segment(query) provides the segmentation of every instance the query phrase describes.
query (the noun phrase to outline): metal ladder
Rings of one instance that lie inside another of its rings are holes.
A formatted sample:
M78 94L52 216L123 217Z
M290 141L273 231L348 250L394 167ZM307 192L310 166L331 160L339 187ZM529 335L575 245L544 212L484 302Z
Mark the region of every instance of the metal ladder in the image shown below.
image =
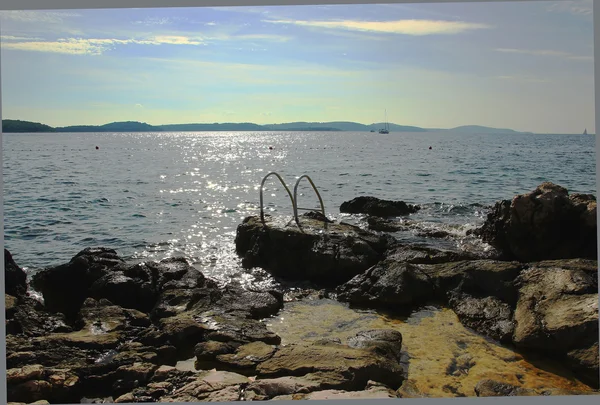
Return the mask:
M263 177L260 187L260 218L263 225L265 224L264 213L264 204L263 191L265 182L271 175L275 175L279 180L288 194L292 203L294 219L298 227L302 230L298 215L298 210L315 211L316 209L297 207L297 191L300 181L305 178L307 179L318 197L320 203L322 215L326 218L324 204L320 194L316 186L310 177L305 174L299 177L295 183L293 195L283 179L282 176L275 172L271 172ZM324 221L325 228L327 228L327 222Z

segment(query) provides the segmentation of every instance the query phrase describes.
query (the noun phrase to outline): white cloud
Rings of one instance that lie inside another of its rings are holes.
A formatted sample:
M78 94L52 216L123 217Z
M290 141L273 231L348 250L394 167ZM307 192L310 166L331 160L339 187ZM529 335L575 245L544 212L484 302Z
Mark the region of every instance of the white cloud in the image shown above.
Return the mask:
M67 54L78 55L100 55L109 50L113 49L117 45L135 44L146 45L204 45L203 41L199 39L182 36L163 35L151 37L144 39L125 39L103 38L84 39L78 38L59 39L55 41L31 41L2 43L2 48L16 50L42 52Z
M574 55L567 52L562 51L550 50L530 50L526 49L504 48L498 48L494 50L499 52L523 54L535 56L541 56L560 57L568 59L577 60L593 60L593 56L579 55Z
M335 29L376 33L386 33L418 36L423 35L446 34L456 34L472 30L493 28L485 24L463 22L459 21L423 20L370 21L345 20L343 21L314 21L292 20L265 20L264 22L275 24L281 24L302 26L316 28Z
M29 11L13 10L8 11L0 11L0 19L11 20L15 21L37 23L41 22L48 23L62 23L66 18L79 17L81 14L70 12Z
M549 6L548 11L553 12L566 12L575 15L591 16L593 13L593 0L580 0L578 1L562 1L554 2Z
M135 106L139 108L143 108L143 105L139 103L136 103Z
M32 37L13 36L9 35L0 35L0 40L3 41L33 41L42 40L42 38Z

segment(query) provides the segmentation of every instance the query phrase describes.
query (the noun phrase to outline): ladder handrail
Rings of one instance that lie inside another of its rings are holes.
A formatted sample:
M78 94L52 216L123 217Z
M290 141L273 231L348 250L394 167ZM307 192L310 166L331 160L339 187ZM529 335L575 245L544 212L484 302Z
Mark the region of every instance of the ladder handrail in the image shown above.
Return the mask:
M293 195L283 179L277 172L270 172L262 178L260 189L260 219L264 226L265 225L264 210L264 200L263 195L264 185L266 181L270 176L275 175L279 180L287 192L292 204L294 219L299 228L302 229L298 215L298 209L302 209L307 210L304 208L298 208L297 203L297 190L300 182L304 177L309 181L319 200L321 207L321 212L326 219L324 204L321 196L316 186L310 177L305 174L299 177L295 184ZM327 229L327 223L325 220L324 225Z
M264 216L263 201L263 188L266 181L271 175L275 175L279 179L281 183L284 187L288 194L292 203L292 206L295 207L294 197L293 196L282 177L278 173L274 172L270 172L264 177L261 183L260 188L260 218L262 223L265 224ZM296 223L300 226L297 217L295 216Z
M294 187L293 202L294 217L296 221L296 223L300 226L298 215L297 194L298 185L303 178L307 179L315 192L319 200L321 207L321 212L326 219L324 204L319 192L317 188L312 180L308 175L304 174L298 178L296 182ZM324 222L326 229L327 225L327 222Z

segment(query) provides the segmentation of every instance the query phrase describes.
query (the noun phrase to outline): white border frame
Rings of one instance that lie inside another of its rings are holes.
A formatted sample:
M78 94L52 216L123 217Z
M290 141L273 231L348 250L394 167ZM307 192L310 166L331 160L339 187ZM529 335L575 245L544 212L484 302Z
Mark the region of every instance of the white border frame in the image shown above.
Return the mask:
M281 5L358 4L413 3L424 3L501 2L525 1L523 0L367 0L180 0L19 0L1 0L0 10L19 10L86 9L125 8L157 8L223 6L258 6ZM421 399L377 400L323 401L310 401L310 405L329 405L339 403L347 403L353 405L367 405L373 402L386 403L390 401L401 401L403 405L433 404L448 405L475 401L479 403L492 404L524 404L529 405L540 404L544 405L563 404L567 401L572 404L597 404L600 395L588 395L578 396L474 398L443 398ZM5 327L0 333L0 403L6 403L6 362ZM595 103L595 114L596 132L600 125L600 63L595 63L594 68ZM594 60L600 60L600 7L593 6L594 29ZM4 249L0 254L1 259L0 291L5 291L4 276ZM600 167L598 159L600 148L600 144L596 141L596 178L597 190L600 176ZM3 203L0 207L0 234L2 238L2 247L4 247L4 214ZM0 299L0 324L5 325L5 301ZM1 84L1 70L0 73L0 118L2 115ZM0 175L0 198L3 192L3 176ZM0 168L3 162L2 148L0 143ZM278 401L278 403L293 405L295 401ZM566 0L524 0L528 1L568 1ZM600 236L597 241L600 254ZM2 138L2 132L0 127L0 142ZM599 225L600 219L596 218ZM224 404L235 404L232 402Z

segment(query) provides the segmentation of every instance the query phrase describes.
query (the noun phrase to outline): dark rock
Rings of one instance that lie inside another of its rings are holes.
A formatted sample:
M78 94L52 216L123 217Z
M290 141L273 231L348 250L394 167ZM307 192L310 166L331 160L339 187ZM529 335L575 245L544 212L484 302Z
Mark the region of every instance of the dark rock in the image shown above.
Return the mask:
M591 195L574 194L570 196L565 188L546 182L537 187L533 192L515 197L511 201L507 200L496 203L483 226L475 232L486 242L501 251L507 259L514 259L526 262L557 259L582 258L597 259L596 198Z
M475 298L466 294L456 293L451 295L449 302L450 306L454 311L462 324L478 332L495 340L506 343L511 341L514 332L513 311L511 307L497 298L489 296L484 298Z
M94 282L106 274L113 267L123 263L114 250L103 248L86 248L75 256L69 263L55 267L42 270L35 274L32 279L32 284L35 289L43 294L45 306L50 312L60 312L66 315L68 319L74 319L88 295L88 290Z
M348 339L348 347L370 350L379 355L382 355L396 362L400 363L402 359L402 336L400 332L392 329L374 329L376 330L371 330L359 332L355 336Z
M390 217L406 215L417 212L420 208L419 206L408 204L402 201L396 201L384 200L373 197L367 197L366 196L354 198L353 200L342 203L340 207L340 212L354 214L364 214L381 217Z
M5 301L7 304L7 315L6 334L23 334L30 337L41 336L51 333L59 333L70 332L74 329L68 324L64 315L60 313L48 313L45 309L38 301L28 297L24 297L17 301L17 299L11 299L11 296L6 295Z
M359 274L378 262L382 258L385 251L394 242L390 235L378 235L347 224L328 224L327 230L323 228L322 222L308 219L303 220L302 230L294 226L280 225L272 221L263 225L258 217L248 217L238 226L236 238L236 251L242 258L242 265L247 268L261 267L273 275L289 280L307 280L325 286L337 285L346 281Z
M509 384L488 379L478 382L475 388L475 394L479 397L494 397L499 396L503 397L514 396L535 396L539 395L534 389L528 389Z
M11 253L6 249L4 249L4 266L5 288L5 293L17 297L22 297L27 292L27 279L26 274L14 261Z
M155 304L156 298L156 293L153 289L151 281L142 281L126 276L122 271L114 271L107 274L94 282L90 287L89 296L98 299L104 298L122 307L136 309L145 312L149 312Z
M475 260L479 257L467 252L458 252L446 250L442 250L419 246L395 244L386 254L386 259L402 262L417 264L433 264L454 262L468 260Z
M411 309L414 305L424 302L433 297L434 293L433 285L428 276L421 271L419 267L403 262L388 259L357 276L337 288L338 299L359 306L394 309L394 310Z

